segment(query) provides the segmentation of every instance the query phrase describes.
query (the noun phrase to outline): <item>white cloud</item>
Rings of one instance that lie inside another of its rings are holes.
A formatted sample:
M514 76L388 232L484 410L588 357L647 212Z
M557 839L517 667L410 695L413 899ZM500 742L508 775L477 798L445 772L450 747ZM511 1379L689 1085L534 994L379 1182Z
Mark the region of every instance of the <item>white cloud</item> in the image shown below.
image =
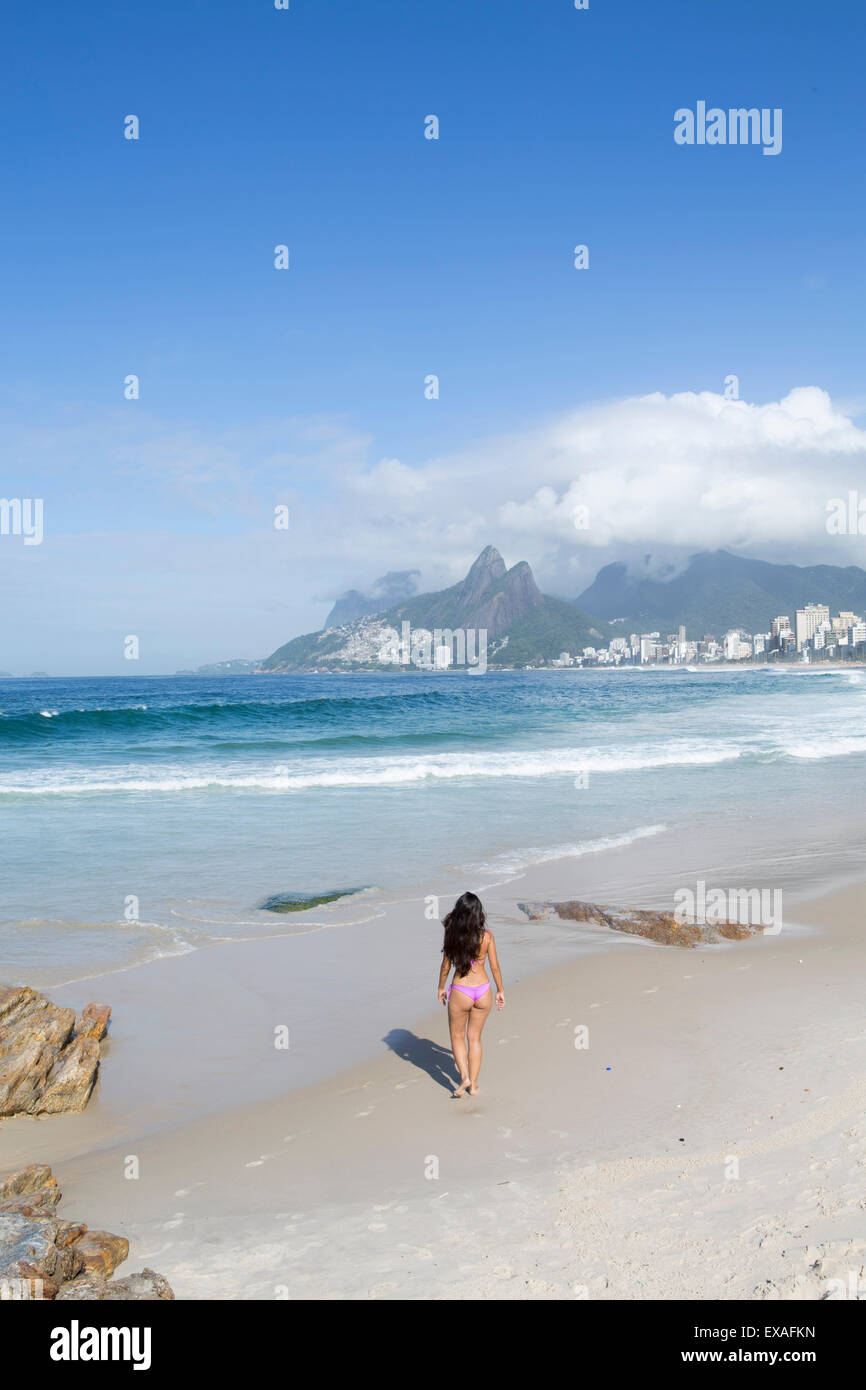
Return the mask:
M383 458L374 468L346 481L359 493L373 497L377 505L393 502L408 502L430 491L434 480L429 474L409 467L396 458Z
M811 386L794 389L780 401L758 405L709 393L656 394L583 407L517 436L482 440L465 450L412 465L390 455L371 463L371 441L340 420L286 418L218 432L117 412L89 424L77 415L11 433L5 495L45 495L45 544L25 553L13 537L0 540L15 604L17 634L4 666L107 670L116 627L131 633L146 626L155 670L236 655L258 656L322 621L330 597L353 585L367 589L386 569L421 569L420 588L442 587L461 576L484 544L494 543L509 563L528 558L546 589L576 597L602 563L651 551L675 556L720 546L794 563L862 563L863 538L828 536L825 525L827 501L852 489L865 489L866 433L824 390ZM291 529L275 533L272 510L277 501L291 504ZM586 508L587 529L574 528L576 508Z
M732 545L760 547L788 543L827 549L826 500L855 486L866 454L866 433L835 407L825 391L812 387L795 389L781 401L762 405L727 400L711 393L646 396L579 411L538 434L531 449L548 476L544 486L500 504L499 519L515 536L571 539L577 506L588 509L588 528L580 533L580 544L598 548L639 543L697 548Z

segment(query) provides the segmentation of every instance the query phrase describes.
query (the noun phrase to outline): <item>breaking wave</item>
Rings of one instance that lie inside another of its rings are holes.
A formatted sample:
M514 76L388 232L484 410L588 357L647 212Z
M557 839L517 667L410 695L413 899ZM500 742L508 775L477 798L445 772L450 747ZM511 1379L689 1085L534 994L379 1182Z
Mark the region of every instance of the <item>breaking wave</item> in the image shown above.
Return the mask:
M530 779L640 771L648 769L695 765L709 766L739 758L739 748L671 745L633 750L551 749L502 753L452 753L435 756L358 759L318 768L253 770L228 774L222 769L203 769L192 772L124 768L109 776L104 769L78 769L65 776L40 772L29 774L28 780L0 783L0 794L49 795L119 792L179 792L221 789L291 792L328 788L397 787L419 783L471 779L521 778Z

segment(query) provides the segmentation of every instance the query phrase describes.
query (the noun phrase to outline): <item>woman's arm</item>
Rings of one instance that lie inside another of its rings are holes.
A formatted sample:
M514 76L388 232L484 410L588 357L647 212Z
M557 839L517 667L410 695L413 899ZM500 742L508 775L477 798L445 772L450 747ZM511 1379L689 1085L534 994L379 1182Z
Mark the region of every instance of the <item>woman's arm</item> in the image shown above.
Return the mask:
M449 958L443 954L443 960L440 972L437 996L440 1003L446 1003L447 996L444 985L451 968L451 964Z
M489 936L488 953L488 958L497 989L496 999L497 1007L501 1010L505 1005L505 997L494 937L492 932L488 932Z

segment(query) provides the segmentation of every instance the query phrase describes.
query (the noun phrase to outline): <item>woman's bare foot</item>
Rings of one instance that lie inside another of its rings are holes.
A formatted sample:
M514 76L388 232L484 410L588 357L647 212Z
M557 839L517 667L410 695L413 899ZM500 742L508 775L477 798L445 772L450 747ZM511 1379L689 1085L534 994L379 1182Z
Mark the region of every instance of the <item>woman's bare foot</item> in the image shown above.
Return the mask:
M454 1098L462 1096L470 1084L470 1080L468 1076L466 1078L462 1079L459 1087L454 1090L453 1094Z
M480 1088L475 1084L470 1084L468 1092L471 1095L478 1095Z

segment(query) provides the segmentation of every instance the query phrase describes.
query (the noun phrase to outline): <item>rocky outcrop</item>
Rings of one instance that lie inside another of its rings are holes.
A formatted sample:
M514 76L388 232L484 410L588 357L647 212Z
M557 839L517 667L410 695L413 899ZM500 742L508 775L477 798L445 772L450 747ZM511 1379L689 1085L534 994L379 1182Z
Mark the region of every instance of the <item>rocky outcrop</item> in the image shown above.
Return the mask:
M59 1008L38 992L26 986L0 986L0 1117L22 1114L36 1115L84 1110L97 1078L100 1056L100 1041L107 1029L111 1011L108 1005L89 1003L77 1020L74 1009Z
M76 1241L76 1249L82 1258L84 1273L110 1278L117 1266L127 1259L129 1251L128 1241L124 1238L101 1230L90 1230L86 1229Z
M165 1278L148 1268L117 1280L106 1281L95 1276L83 1276L63 1285L56 1295L57 1300L87 1301L92 1300L115 1301L127 1300L150 1301L174 1299L174 1294Z
M110 1276L128 1254L128 1242L122 1237L100 1230L89 1230L83 1223L60 1220L55 1209L62 1193L47 1165L31 1165L0 1181L0 1298L28 1299L137 1300L173 1299L174 1295L166 1280L148 1268L115 1281Z
M632 935L638 935L661 944L689 948L701 943L710 943L722 940L744 940L754 935L758 929L747 924L725 921L700 923L680 920L673 912L610 907L576 900L562 902L541 902L519 903L518 907L532 920L541 920L556 916L563 920L584 922Z
M84 1037L99 1041L105 1034L109 1025L111 1010L110 1006L91 1003L86 1005L76 1025L76 1033L78 1037Z

